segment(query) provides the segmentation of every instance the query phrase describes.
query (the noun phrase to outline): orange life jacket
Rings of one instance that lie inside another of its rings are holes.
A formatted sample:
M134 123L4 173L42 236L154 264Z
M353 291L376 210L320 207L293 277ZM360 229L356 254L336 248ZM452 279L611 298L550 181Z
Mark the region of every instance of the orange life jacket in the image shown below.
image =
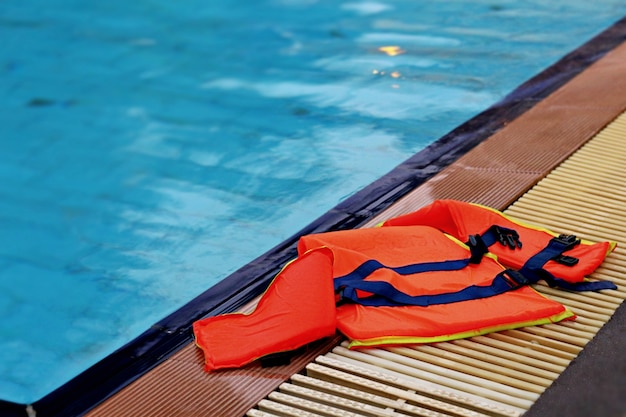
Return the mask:
M270 354L294 350L316 340L335 334L335 299L332 284L332 254L329 249L319 248L302 255L298 260L288 264L275 278L261 298L255 310L249 314L235 313L210 317L194 322L193 327L197 345L203 350L205 361L205 369L209 371L224 368L239 367Z
M573 317L573 313L555 301L545 298L527 285L523 276L505 268L492 256L486 255L476 263L472 263L470 249L461 242L427 226L408 226L352 230L309 235L301 238L298 247L299 253L304 254L315 248L324 247L331 249L334 255L333 273L335 290L340 298L337 310L337 328L350 339L350 347L375 346L434 342L473 336L495 331L536 324L543 324Z
M416 211L384 222L383 226L429 225L455 237L471 246L476 256L487 251L495 254L503 265L518 270L533 282L543 279L551 285L578 291L608 289L616 289L615 285L607 281L595 282L585 282L585 277L595 270L615 247L616 243L607 241L595 243L579 239L572 235L559 235L549 230L521 222L494 209L480 205L453 200L438 200Z
M521 223L487 207L447 200L437 202L416 212L384 222L383 227L305 235L298 242L298 258L286 266L271 284L252 314L229 314L200 320L193 325L197 345L204 351L207 370L241 366L265 355L292 350L320 338L334 334L336 328L349 338L351 348L444 341L526 326L554 322L575 317L573 313L557 302L544 297L527 285L543 278L556 285L578 289L605 289L608 283L599 283L599 287L588 286L583 277L594 270L615 246L612 242L593 243L556 235L546 230Z

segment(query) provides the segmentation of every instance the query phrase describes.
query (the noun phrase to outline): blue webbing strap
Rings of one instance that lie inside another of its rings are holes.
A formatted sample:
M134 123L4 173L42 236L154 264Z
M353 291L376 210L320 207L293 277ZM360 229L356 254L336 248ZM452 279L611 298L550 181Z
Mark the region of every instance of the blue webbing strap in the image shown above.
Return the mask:
M389 269L401 275L408 275L433 271L453 271L462 269L470 263L470 259L450 260L435 262L416 263L398 267L389 267L376 260L370 260L366 261L350 273L334 279L335 290L350 283L363 280L377 270L382 269Z
M483 286L471 285L460 291L440 294L412 296L400 291L387 282L381 281L368 281L364 279L379 269L389 269L401 275L409 275L433 271L453 271L463 269L469 265L471 258L464 259L419 263L396 267L389 267L376 260L368 260L362 264L349 274L334 279L335 292L339 292L343 301L348 300L365 306L401 306L405 305L424 306L435 304L444 304L493 296L519 287L528 284L528 280L516 271L506 270L496 276L491 284ZM364 291L373 295L365 297L359 297L357 291Z
M504 270L495 277L491 284L482 286L478 285L471 285L459 291L439 294L412 296L400 291L387 282L381 281L366 281L362 279L354 278L347 281L344 277L338 278L344 283L339 288L342 300L349 300L357 304L368 306L420 306L424 307L437 304L445 304L489 297L513 290L529 283L524 276L514 270ZM357 290L363 291L373 294L366 297L358 297Z
M576 237L572 235L567 236L565 235L561 235L551 239L546 247L536 254L529 258L522 268L522 269L527 268L533 270L541 269L549 260L557 258L562 255L565 251L569 250L580 244L580 239L576 239Z

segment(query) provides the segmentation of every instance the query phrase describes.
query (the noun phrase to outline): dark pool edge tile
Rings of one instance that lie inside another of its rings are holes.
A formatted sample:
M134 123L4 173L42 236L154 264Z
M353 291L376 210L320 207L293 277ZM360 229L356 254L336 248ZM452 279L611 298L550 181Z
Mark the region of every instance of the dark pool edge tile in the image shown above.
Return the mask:
M626 18L622 18L613 25L521 85L499 102L456 128L379 179L353 195L268 252L238 270L170 315L154 325L141 335L51 393L31 405L38 417L55 416L77 416L83 414L140 377L192 341L191 326L194 321L202 317L236 310L264 291L267 285L284 264L295 256L295 245L300 235L331 230L340 230L358 227L452 163L487 138L563 85L626 40ZM6 417L29 416L27 406L0 400L0 413Z

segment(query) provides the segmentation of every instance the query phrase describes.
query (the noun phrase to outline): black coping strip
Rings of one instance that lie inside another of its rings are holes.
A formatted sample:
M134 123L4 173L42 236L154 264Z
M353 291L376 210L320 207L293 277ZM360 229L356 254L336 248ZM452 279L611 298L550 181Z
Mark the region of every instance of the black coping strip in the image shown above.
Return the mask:
M192 323L204 317L236 311L263 292L284 264L295 257L297 238L306 234L357 228L439 172L563 85L626 40L626 16L604 31L521 85L503 99L442 137L398 166L388 173L335 207L283 242L235 272L150 328L138 337L89 368L62 386L31 405L21 404L0 400L0 415L4 417L69 417L82 415L149 371L193 340ZM545 401L539 400L535 416L543 415ZM612 351L613 356L625 351L623 337L621 350ZM557 386L562 385L557 378ZM622 334L624 324L621 320Z

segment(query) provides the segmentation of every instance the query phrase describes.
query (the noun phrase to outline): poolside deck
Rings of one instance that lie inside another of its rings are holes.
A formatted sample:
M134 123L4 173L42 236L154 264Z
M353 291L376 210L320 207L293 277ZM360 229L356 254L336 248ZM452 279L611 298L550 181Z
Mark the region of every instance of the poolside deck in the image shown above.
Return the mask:
M289 365L264 369L255 364L244 369L209 374L202 371L202 354L192 343L87 413L90 417L119 416L236 416L307 415L303 387L313 389L322 400L314 403L308 412L334 416L328 407L336 400L323 397L330 391L344 399L333 405L347 415L379 415L419 415L417 408L428 405L433 398L450 405L448 412L466 416L476 411L487 414L540 416L545 415L575 416L582 415L625 416L626 404L623 387L626 382L626 307L619 307L626 295L626 218L622 211L626 204L626 43L622 43L546 98L530 104L531 108L380 214L371 219L365 226L418 208L442 197L476 202L504 210L515 217L594 240L611 239L618 242L618 248L594 276L615 281L621 289L601 294L570 295L541 286L537 288L571 307L579 316L577 322L536 327L404 351L380 350L353 355L337 345L341 338L323 341L304 352ZM398 405L396 414L392 404L373 406L371 398L362 400L370 409L348 404L357 394L347 391L349 387L371 394L373 386L383 383L388 385L384 398L404 399L409 408ZM281 392L272 392L295 373L299 373ZM435 392L434 382L446 385L449 392ZM342 381L343 372L352 375L353 381ZM365 389L360 378L367 378L371 388ZM327 386L329 379L346 389ZM416 399L421 392L430 398ZM464 400L454 396L463 391ZM384 379L398 378L394 384Z

